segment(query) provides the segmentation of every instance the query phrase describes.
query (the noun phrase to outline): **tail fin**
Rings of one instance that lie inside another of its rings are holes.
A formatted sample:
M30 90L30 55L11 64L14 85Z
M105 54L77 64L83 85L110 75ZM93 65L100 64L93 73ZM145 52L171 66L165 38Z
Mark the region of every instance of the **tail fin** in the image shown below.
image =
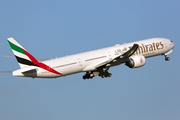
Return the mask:
M29 57L29 55L32 56L17 42L14 38L10 37L12 38L7 38L8 41L15 56L21 68L23 68L27 66L32 66L30 65L36 66ZM31 58L36 59L34 57Z
M46 70L50 72L55 74L62 75L62 74L55 70L49 66L48 66L45 64L38 61L29 53L13 38L12 37L7 39L9 43L16 58L21 68L23 68L29 66L36 66Z

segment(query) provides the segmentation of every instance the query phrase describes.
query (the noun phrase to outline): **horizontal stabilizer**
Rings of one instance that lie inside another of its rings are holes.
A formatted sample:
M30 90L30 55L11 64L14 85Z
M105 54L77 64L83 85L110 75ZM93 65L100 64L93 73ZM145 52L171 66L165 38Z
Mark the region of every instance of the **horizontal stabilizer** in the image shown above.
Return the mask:
M20 72L23 73L31 72L34 71L32 72L36 71L37 67L33 66L29 67L20 69Z

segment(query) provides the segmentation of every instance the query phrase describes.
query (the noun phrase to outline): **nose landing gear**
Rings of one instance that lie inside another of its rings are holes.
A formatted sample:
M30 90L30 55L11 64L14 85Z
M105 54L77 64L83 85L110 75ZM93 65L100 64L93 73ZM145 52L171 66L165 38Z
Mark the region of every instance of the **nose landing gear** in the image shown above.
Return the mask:
M165 57L165 60L168 61L171 59L169 57Z
M165 56L165 61L169 61L170 59L170 58L166 56L168 55L163 55Z

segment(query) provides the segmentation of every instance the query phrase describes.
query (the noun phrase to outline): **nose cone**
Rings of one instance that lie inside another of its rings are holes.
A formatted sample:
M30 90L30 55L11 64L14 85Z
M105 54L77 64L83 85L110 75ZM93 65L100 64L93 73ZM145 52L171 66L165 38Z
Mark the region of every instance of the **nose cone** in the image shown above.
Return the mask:
M172 42L171 40L171 44L174 49L175 46L174 42Z

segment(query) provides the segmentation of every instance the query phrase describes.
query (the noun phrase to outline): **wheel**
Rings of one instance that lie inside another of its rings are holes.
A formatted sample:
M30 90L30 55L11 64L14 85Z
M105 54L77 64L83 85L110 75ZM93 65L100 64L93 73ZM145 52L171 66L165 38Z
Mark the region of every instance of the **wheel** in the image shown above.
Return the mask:
M93 78L94 76L94 74L89 74L91 75L89 76Z
M108 76L111 77L112 75L110 72Z
M83 76L84 81L86 78L86 76Z
M165 60L168 61L171 59L169 57L165 57Z
M105 72L104 75L105 77L109 77L109 73L107 72Z
M104 75L100 76L103 78L106 76Z

